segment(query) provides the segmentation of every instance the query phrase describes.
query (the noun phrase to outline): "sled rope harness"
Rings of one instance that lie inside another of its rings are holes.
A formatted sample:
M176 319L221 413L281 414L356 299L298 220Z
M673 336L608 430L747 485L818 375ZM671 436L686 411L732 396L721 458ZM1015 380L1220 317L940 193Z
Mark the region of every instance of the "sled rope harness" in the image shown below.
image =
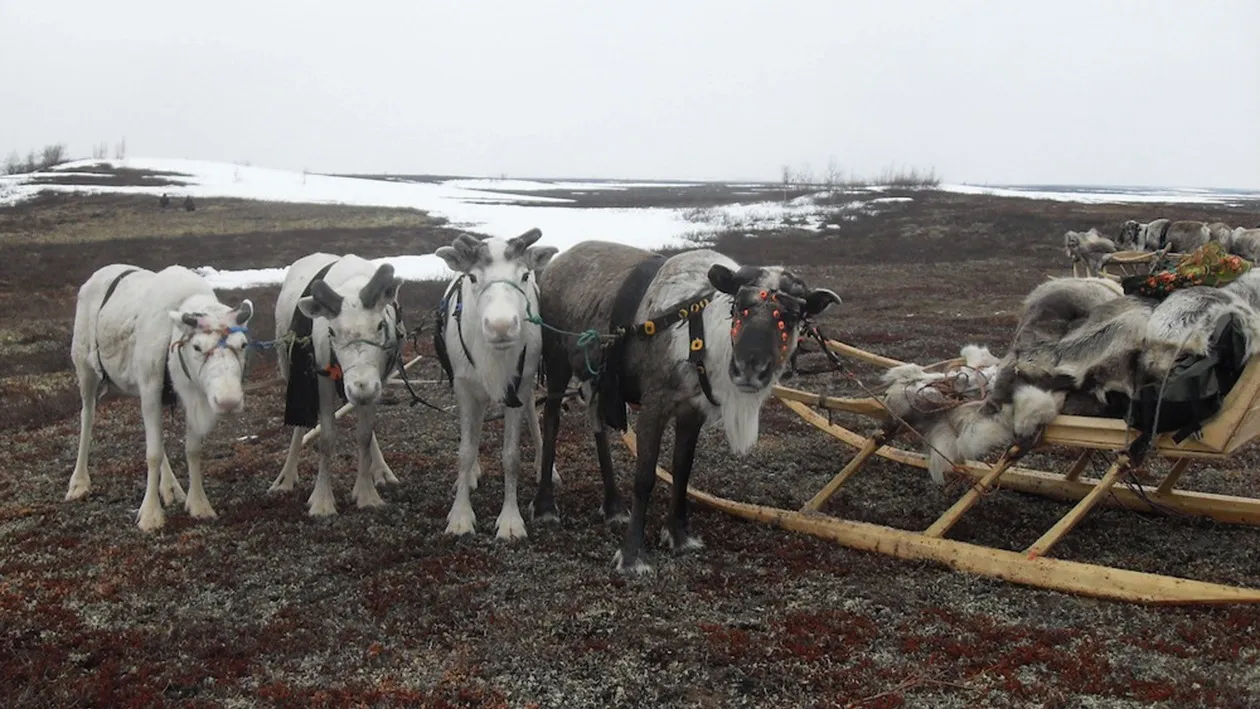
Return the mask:
M908 430L926 446L950 464L955 477L948 487L952 487L964 481L981 496L987 496L1000 489L1000 478L986 489L982 489L965 471L964 465L945 455L937 448L921 433L888 407L880 396L864 384L826 344L827 339L817 324L802 323L805 336L814 339L831 364L833 369L855 384L873 400L879 404L898 425L894 427L886 425L871 438L883 443L891 439L899 429ZM819 395L820 402L823 395Z

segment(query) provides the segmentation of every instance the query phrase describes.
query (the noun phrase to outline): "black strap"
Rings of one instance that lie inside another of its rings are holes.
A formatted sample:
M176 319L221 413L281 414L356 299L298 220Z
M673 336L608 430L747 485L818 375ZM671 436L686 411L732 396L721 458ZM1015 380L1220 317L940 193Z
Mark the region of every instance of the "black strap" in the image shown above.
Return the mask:
M160 400L162 405L173 408L177 405L178 399L174 388L169 366L164 362L163 369L163 382ZM100 313L115 291L122 279L129 275L140 270L132 267L120 273L108 286L98 310L98 322ZM99 350L99 340L97 340L96 354L98 363L98 367L102 377L102 383L109 387L111 381L104 367ZM181 351L181 365L183 363ZM187 370L185 365L185 374Z
M453 384L453 369L445 343L445 335L446 325L453 312L456 323L457 335L463 352L467 360L475 370L476 364L462 334L462 316L463 312L462 283L467 274L460 274L448 289L439 304L434 335L435 351L449 382ZM523 406L517 392L522 381L528 346L522 347L514 377L505 387L504 404L512 409Z
M435 325L433 337L435 352L442 369L446 375L449 383L453 385L453 368L445 342L445 330L450 316L451 292L461 288L464 274L461 274L448 288L439 302L435 315Z
M289 375L286 390L284 424L312 428L318 424L318 391L316 362L314 344L311 335L313 331L313 319L307 317L296 305L289 329L290 334L294 339L287 354L290 364ZM299 299L310 295L314 281L322 279L337 261L332 261L318 271L300 294ZM336 379L338 395L344 400L344 382ZM336 357L330 346L330 369L336 366Z
M621 283L613 299L609 324L610 332L620 332L624 335L606 344L603 349L598 375L594 384L600 417L610 428L623 431L627 429L626 402L638 403L640 396L638 378L626 370L624 364L626 341L624 334L633 325L634 315L651 283L665 262L665 257L658 254L651 254L634 266Z
M636 336L649 337L668 328L681 321L703 312L711 302L714 292L709 291L681 303L658 316L633 327L629 332Z
M695 366L702 391L710 403L714 406L719 406L713 395L705 364L705 347L703 316L689 318L689 361Z
M102 376L102 381L106 386L110 386L111 380L106 371L100 354L98 333L99 327L99 316L105 305L113 295L121 280L127 276L139 270L140 269L131 268L123 271L112 280L108 286L98 310L98 316L96 330L94 334L96 349L96 355L98 363L98 368Z
M1172 220L1167 220L1161 227L1158 239L1157 238L1156 250L1164 249L1167 245L1167 234L1172 224Z

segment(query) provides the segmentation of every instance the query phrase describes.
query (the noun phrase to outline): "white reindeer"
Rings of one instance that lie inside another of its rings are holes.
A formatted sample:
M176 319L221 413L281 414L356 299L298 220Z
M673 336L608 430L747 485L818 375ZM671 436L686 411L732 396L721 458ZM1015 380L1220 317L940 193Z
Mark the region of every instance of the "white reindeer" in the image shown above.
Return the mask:
M97 270L79 290L71 351L82 399L81 428L77 462L69 483L66 500L80 499L90 491L88 464L96 402L107 388L140 398L146 440L147 482L137 525L147 533L161 528L166 521L163 506L179 499L194 518L212 518L217 515L204 493L201 464L203 442L220 414L239 413L245 404L242 383L248 339L244 329L254 311L249 299L233 310L219 301L203 277L176 265L156 273L126 264L113 264ZM190 486L186 496L173 474L163 446L162 404L175 404L175 396L185 409L186 451Z
M317 253L301 258L289 267L276 304L276 340L292 338L293 346L278 357L281 376L287 387L285 423L295 427L283 469L270 488L270 492L290 492L296 483L298 459L304 433L318 423L320 429L318 475L308 502L310 516L330 516L337 513L328 464L335 444L334 414L340 394L356 407L358 471L351 495L359 509L384 505L375 484L399 482L382 456L374 431L375 414L382 387L400 351L400 325L396 297L403 280L395 277L392 264L375 265L359 256Z
M460 416L461 437L455 499L448 516L447 534L469 534L475 531L475 515L470 502L470 490L476 487L480 471L478 452L485 411L489 403L505 402L503 449L504 499L496 524L496 538L511 540L528 536L517 504L517 483L520 465L519 433L523 416L535 441L536 466L541 464L542 439L532 391L542 354L541 327L526 318L538 312L537 276L559 249L530 246L542 236L537 228L512 239L490 238L482 241L465 234L435 252L459 275L451 282L444 297L444 325L440 336L449 360Z

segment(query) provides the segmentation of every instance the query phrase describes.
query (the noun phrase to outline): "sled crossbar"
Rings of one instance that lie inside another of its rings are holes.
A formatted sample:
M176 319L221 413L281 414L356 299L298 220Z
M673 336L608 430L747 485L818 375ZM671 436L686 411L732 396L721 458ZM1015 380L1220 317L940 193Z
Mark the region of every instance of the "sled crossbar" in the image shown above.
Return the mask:
M841 411L887 423L889 415L878 399L831 397L779 385L774 392L779 401L806 422L857 450L857 454L798 511L729 500L690 487L686 494L697 503L732 515L831 540L851 548L903 558L935 561L959 571L1067 593L1126 602L1187 605L1260 602L1260 590L1053 558L1052 549L1097 506L1112 506L1140 511L1165 510L1235 524L1260 525L1260 499L1208 493L1174 487L1194 461L1224 459L1260 434L1260 358L1253 359L1226 398L1221 411L1203 427L1202 435L1176 444L1169 435L1156 436L1146 457L1172 459L1171 471L1154 487L1130 480L1131 466L1126 450L1137 435L1123 420L1060 415L1047 428L1041 442L1079 450L1074 462L1063 474L1040 471L1015 465L1025 452L1012 446L992 465L978 461L960 461L955 470L972 482L958 500L922 532L832 517L821 510L874 456L926 470L929 460L924 454L891 446L886 424L870 437L850 430L814 410ZM990 491L998 487L1074 503L1059 520L1022 552L998 549L947 538L949 530ZM888 369L905 363L838 342L827 341L829 351ZM1102 478L1086 477L1085 472L1098 456L1114 457ZM633 429L622 436L633 454L636 448ZM657 476L672 485L670 474L658 467ZM953 366L957 359L932 366Z

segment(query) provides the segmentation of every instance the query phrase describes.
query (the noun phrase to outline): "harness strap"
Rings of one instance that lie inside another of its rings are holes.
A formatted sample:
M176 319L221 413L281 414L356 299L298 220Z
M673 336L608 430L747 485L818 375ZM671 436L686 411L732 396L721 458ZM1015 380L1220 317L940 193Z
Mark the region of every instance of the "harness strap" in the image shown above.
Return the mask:
M682 304L677 308L655 318L650 319L633 327L628 333L641 337L645 336L650 337L693 315L701 313L710 304L713 293L710 291L692 302Z
M449 381L453 386L453 368L445 342L445 331L450 315L450 299L452 291L461 288L464 274L461 274L448 288L439 303L435 316L435 325L433 339L435 351L440 364Z
M1172 220L1167 220L1162 226L1157 241L1157 250L1164 249L1167 245L1167 234L1172 224Z
M713 395L705 363L705 346L703 316L688 318L690 339L688 360L695 366L702 391L704 395L713 406L719 406Z
M455 283L455 289L454 316L456 321L457 335L463 352L470 364L475 368L476 366L475 361L468 348L462 333L462 319L463 309L462 286L464 276L462 273Z
M463 308L462 285L466 274L461 274L448 289L439 305L434 336L435 350L441 365L449 380L453 385L453 370L445 344L445 333L446 325L452 313L451 304L456 324L457 334L463 353L470 364L475 370L476 364L462 334L462 320ZM522 382L528 347L523 345L518 361L515 375L505 388L503 401L507 407L516 408L523 406L517 392ZM450 302L453 295L454 301Z
M99 330L99 316L105 305L112 296L121 280L127 276L139 270L140 269L131 268L123 271L112 280L108 286L98 310L98 314L97 331ZM102 381L106 386L110 386L111 380L106 371L100 354L99 343L99 333L94 331L94 341L98 368L102 376Z

